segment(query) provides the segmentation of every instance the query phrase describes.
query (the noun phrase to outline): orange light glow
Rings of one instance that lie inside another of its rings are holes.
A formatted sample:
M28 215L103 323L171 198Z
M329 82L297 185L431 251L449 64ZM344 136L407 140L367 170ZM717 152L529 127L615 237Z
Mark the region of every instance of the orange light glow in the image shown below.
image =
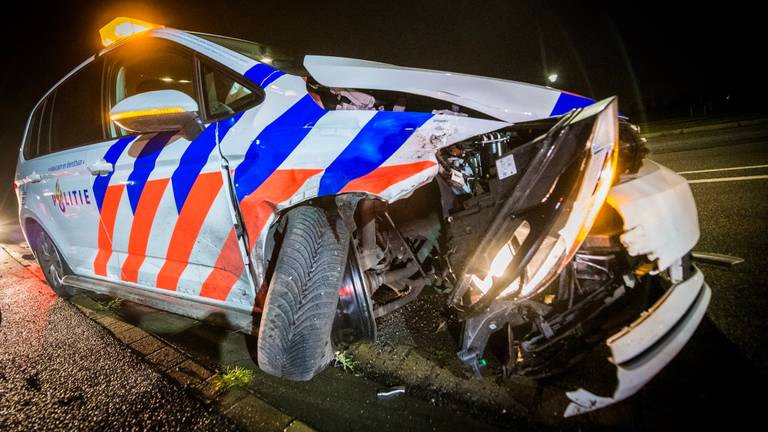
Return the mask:
M113 121L118 121L124 119L148 116L183 113L186 111L182 108L178 107L170 107L166 108L159 108L139 110L132 111L128 111L120 113L111 114L109 118Z
M104 26L99 31L102 43L105 47L109 46L121 40L140 33L156 28L162 28L163 26L136 19L125 17L119 17L114 19Z
M564 268L573 257L588 235L601 209L607 198L615 176L618 163L618 135L616 135L615 140L611 154L606 157L594 192L590 204L579 218L582 221L575 241L570 248L558 267L558 272ZM617 118L613 120L617 123ZM615 130L619 130L616 126Z

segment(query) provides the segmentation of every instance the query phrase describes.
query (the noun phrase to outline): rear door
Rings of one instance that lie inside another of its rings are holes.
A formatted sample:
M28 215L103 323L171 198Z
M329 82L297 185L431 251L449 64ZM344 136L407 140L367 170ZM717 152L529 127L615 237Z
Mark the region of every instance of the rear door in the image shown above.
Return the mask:
M106 54L106 83L108 108L130 96L153 90L170 89L182 91L197 100L206 124L202 133L191 141L178 133L162 133L131 136L112 122L107 126L107 134L129 142L114 163L114 174L107 188L115 189L117 206L113 209L112 248L121 259L120 280L146 287L155 287L189 296L196 296L239 304L249 309L253 302L253 290L234 231L234 212L228 186L228 176L216 144L227 135L240 117L231 107L207 104L195 54L163 40L137 40ZM209 105L216 108L215 112L206 112Z
M22 165L24 206L53 238L67 262L77 274L95 275L93 263L99 253L98 227L100 223L99 207L103 198L92 185L101 177L91 172L93 165L100 161L102 156L114 143L110 140L105 139L102 118L102 78L103 64L99 58L88 62L60 84L40 103L29 126L23 154L25 160Z

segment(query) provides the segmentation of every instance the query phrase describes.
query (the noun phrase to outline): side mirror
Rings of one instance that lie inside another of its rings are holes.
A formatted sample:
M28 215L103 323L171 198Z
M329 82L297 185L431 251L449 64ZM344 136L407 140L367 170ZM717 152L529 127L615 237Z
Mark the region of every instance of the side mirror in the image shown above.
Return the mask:
M199 115L199 108L195 100L183 92L176 90L157 90L138 94L129 97L116 104L110 111L110 119L122 128L131 132L142 133L149 133L175 131L182 131L187 139L193 139L201 132L203 128Z

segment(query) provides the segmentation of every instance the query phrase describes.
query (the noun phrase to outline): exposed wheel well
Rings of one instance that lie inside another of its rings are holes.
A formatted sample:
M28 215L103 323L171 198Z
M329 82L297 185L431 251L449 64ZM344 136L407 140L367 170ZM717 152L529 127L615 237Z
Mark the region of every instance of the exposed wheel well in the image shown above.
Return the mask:
M320 208L326 211L336 212L340 212L338 197L357 195L361 195L366 199L375 199L379 200L382 198L373 195L362 193L347 193L345 194L323 196L300 202L288 207L279 210L274 219L268 228L267 241L264 250L264 256L262 260L265 271L265 281L269 281L276 256L275 251L279 250L281 240L279 234L284 229L285 215L292 210L304 206L310 206ZM357 208L357 201L352 211L353 215ZM350 231L354 226L348 225Z
M34 251L39 242L40 236L45 232L59 251L62 250L54 237L47 233L47 232L41 223L32 217L28 217L24 219L23 226L23 230L30 248ZM61 255L62 264L68 273L73 273L72 269L67 262L65 257Z
M25 235L30 246L31 247L35 246L39 239L40 233L44 231L44 229L38 221L31 217L27 217L24 221L23 226Z

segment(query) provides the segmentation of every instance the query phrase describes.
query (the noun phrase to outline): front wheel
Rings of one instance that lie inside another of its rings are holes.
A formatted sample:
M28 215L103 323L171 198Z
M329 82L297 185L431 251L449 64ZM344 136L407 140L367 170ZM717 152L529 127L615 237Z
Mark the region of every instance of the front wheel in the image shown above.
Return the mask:
M325 368L333 357L331 335L350 240L348 231L341 218L316 207L302 206L289 211L282 244L273 273L262 316L258 340L258 362L261 369L272 375L292 380L303 381L309 380Z

